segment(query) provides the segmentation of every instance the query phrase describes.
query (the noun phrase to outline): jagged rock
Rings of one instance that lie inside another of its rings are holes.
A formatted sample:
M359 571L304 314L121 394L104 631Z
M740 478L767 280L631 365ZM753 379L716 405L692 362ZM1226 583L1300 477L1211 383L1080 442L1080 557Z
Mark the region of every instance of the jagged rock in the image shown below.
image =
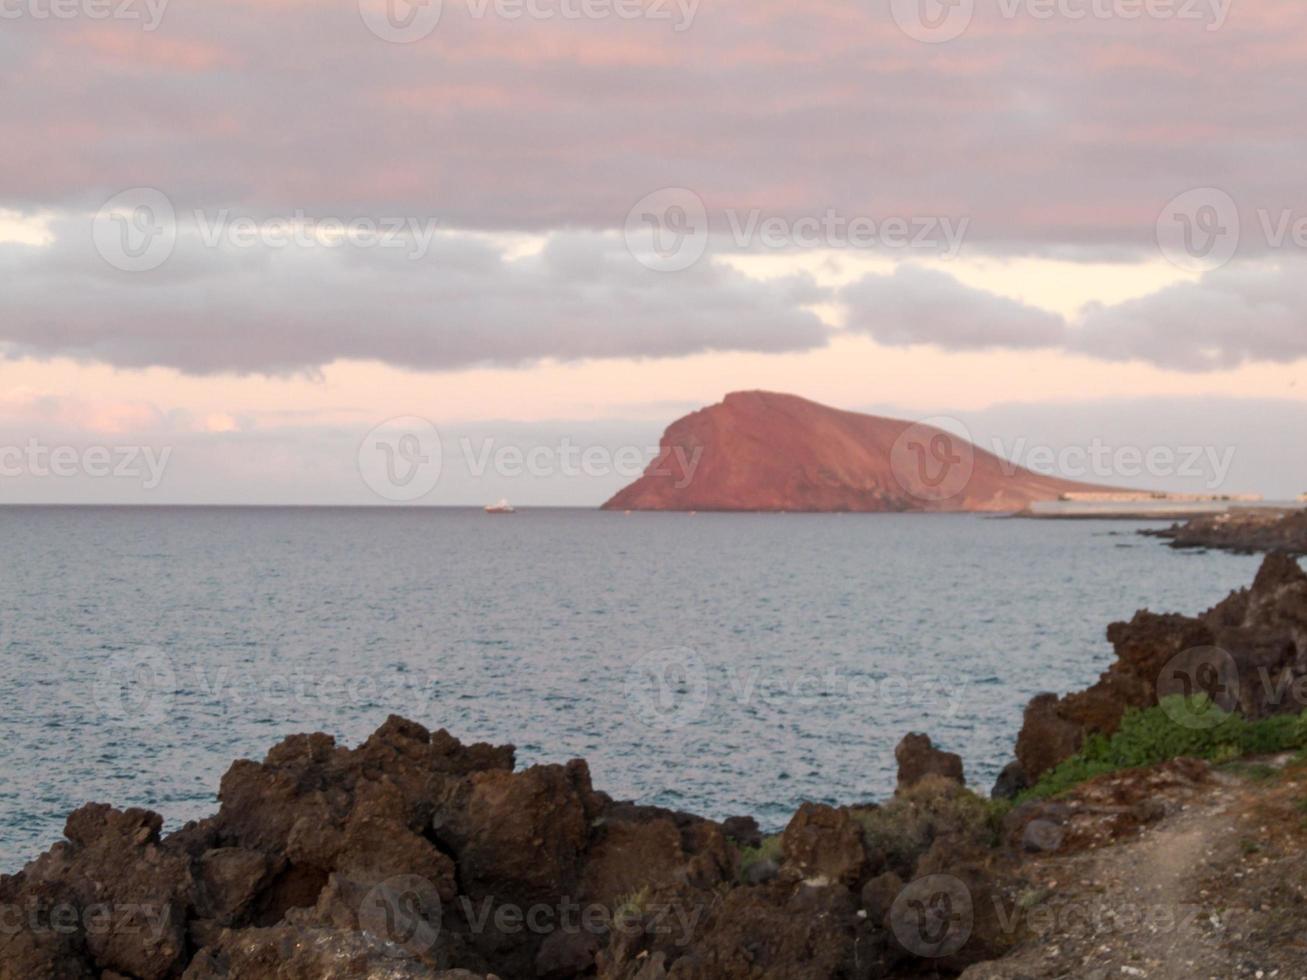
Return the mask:
M594 967L596 957L603 945L598 935L586 929L578 929L567 931L555 931L544 940L536 957L535 976L545 978L570 978L588 974Z
M1159 685L1175 681L1184 693L1210 685L1214 700L1251 718L1304 710L1307 691L1307 575L1291 556L1275 552L1265 559L1251 588L1235 591L1221 603L1197 617L1139 611L1131 621L1114 623L1106 631L1118 657L1092 688L1060 698L1042 693L1029 703L1016 747L1017 759L1029 779L1035 780L1059 762L1078 751L1088 733L1114 733L1127 709L1151 707L1159 702ZM1209 662L1199 671L1189 660L1192 656Z
M847 889L840 887L814 887L777 881L767 886L734 889L718 897L684 895L675 900L682 915L673 930L659 934L653 925L638 934L619 936L599 958L599 980L646 980L663 977L679 980L742 980L765 977L780 980L802 980L849 975L877 976L873 973L852 974L856 945L866 970L871 967L877 942L869 927L856 916L857 904ZM685 923L693 926L688 935L681 932Z
M782 850L785 865L794 868L802 878L851 885L860 877L867 860L861 829L848 811L814 803L804 803L787 826L782 837Z
M900 791L909 788L928 776L942 776L965 785L965 780L961 758L957 754L935 749L928 735L917 733L909 733L900 741L895 750L895 757L898 764L898 787Z
M1172 548L1210 548L1227 550L1246 554L1279 550L1294 554L1307 554L1307 512L1249 508L1214 514L1197 516L1181 524L1175 524L1165 530L1144 530L1141 534L1169 539Z
M997 778L990 795L992 799L1013 800L1030 785L1024 770L1019 762L1013 761L1006 766Z
M599 839L590 852L580 890L585 899L612 905L643 888L669 886L684 880L688 858L682 848L681 833L669 819L659 819L641 823L618 821L606 824Z
M917 863L914 880L939 875L945 876L969 898L970 908L967 918L967 939L957 951L935 959L932 965L939 969L957 972L972 964L998 957L1020 939L1001 911L1011 903L1001 892L995 867L996 855L973 848L958 846L956 842L941 838L936 841Z
M1063 700L1053 693L1044 693L1035 696L1025 708L1022 727L1018 735L1015 751L1017 758L1016 764L1026 776L1036 778L1079 750L1084 740L1085 725L1062 716ZM1109 725L1113 730L1119 721L1119 714L1109 720L1100 718L1099 724Z
M873 924L884 925L895 900L903 890L905 884L898 874L892 871L888 871L869 880L861 889L861 900L868 919Z
M762 860L739 882L739 852L720 824L684 813L614 801L593 789L583 761L513 771L512 747L463 746L451 737L394 717L352 751L323 735L293 735L271 749L262 762L237 761L223 778L218 814L161 838L161 818L154 813L89 804L70 815L64 841L16 875L0 878L0 908L64 907L75 916L105 901L115 913L94 925L77 921L67 930L0 929L0 980L52 977L58 980L304 980L329 977L392 980L595 976L612 980L722 980L889 976L903 954L892 949L883 921L870 921L856 895L883 906L888 879L865 880L885 867L885 853L864 844L865 808L855 811L807 803L782 835L783 867ZM912 864L947 827L932 816L929 835L899 840L895 858ZM136 904L155 911L136 929L118 914ZM914 793L938 783L944 795L964 792L958 783L931 776ZM755 822L737 819L730 829L760 843Z
M402 956L360 933L322 928L305 927L283 924L274 927L225 932L219 940L198 954L182 976L184 980L322 980L328 978L371 980L489 980L486 975L461 969L440 970Z
M748 816L734 816L726 819L721 825L723 833L729 838L734 840L744 847L757 847L761 845L763 840L763 835L755 818Z
M520 772L493 770L473 773L444 804L432 828L436 836L457 859L463 890L475 899L487 897L524 906L574 891L581 854L588 840L590 823L597 815L587 766L579 760L566 766L554 765L534 766Z

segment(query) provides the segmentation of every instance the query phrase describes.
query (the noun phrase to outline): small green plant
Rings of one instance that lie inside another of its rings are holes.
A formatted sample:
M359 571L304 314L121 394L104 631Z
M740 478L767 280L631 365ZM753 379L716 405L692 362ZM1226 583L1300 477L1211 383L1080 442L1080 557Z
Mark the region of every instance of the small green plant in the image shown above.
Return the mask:
M638 922L642 920L651 896L650 889L647 885L628 895L617 903L613 915L615 921L622 922Z
M1301 715L1281 715L1251 722L1240 715L1222 712L1199 696L1188 700L1174 695L1155 707L1128 711L1116 731L1110 738L1097 733L1087 738L1080 751L1045 774L1036 785L1019 796L1018 802L1056 796L1087 780L1124 769L1144 767L1186 755L1222 764L1245 756L1307 748L1307 712ZM1177 724L1175 718L1203 718L1203 726Z
M747 880L747 873L750 868L763 861L772 861L779 864L782 856L782 838L780 834L775 834L764 838L761 844L757 847L744 847L740 849L739 871L738 875L741 882Z
M862 825L864 841L870 851L882 853L890 867L903 873L910 873L917 859L940 836L986 848L996 847L1001 838L1002 820L1012 805L1007 801L986 799L948 780L928 778L896 796L881 807L855 811L853 816Z

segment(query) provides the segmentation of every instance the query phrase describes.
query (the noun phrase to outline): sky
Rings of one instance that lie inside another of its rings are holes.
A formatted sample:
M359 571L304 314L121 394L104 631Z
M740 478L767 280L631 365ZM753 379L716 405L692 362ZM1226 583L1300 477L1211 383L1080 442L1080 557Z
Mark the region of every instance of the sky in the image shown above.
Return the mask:
M597 504L639 472L670 421L740 388L790 391L834 406L947 423L1015 462L1079 479L1171 490L1257 492L1279 499L1307 491L1307 199L1303 180L1307 10L1300 0L232 0L0 0L0 439L0 502L395 504Z

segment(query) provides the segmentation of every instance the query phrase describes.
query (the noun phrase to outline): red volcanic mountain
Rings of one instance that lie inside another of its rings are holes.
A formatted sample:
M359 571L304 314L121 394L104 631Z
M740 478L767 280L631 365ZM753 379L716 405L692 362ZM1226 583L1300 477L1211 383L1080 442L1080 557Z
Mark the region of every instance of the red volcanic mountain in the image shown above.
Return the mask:
M939 511L1016 511L1035 501L1055 500L1064 492L1104 491L1108 488L1040 475L999 458L954 434L929 425L838 410L792 395L755 391L728 394L722 402L679 419L664 432L660 454L640 478L603 505L612 510L862 512Z

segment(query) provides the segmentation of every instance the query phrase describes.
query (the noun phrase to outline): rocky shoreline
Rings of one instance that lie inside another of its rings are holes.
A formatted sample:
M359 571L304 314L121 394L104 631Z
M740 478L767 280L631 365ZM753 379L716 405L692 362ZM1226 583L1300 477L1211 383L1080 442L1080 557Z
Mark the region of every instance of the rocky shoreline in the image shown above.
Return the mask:
M1307 693L1307 576L1291 556L1268 556L1253 583L1197 617L1142 611L1107 630L1118 659L1090 689L1063 697L1040 695L1029 704L1011 764L990 799L967 790L960 760L917 733L899 743L897 793L882 805L802 805L779 836L765 838L748 816L722 822L617 800L593 788L585 761L516 769L513 746L465 745L449 734L394 716L353 750L322 734L287 737L260 762L238 760L222 779L217 814L166 835L155 813L90 803L68 816L64 839L16 875L0 877L0 980L37 977L163 980L358 978L599 978L603 980L1055 976L1082 975L1013 967L1061 937L1039 929L1029 912L1046 901L1032 890L1055 863L1130 841L1173 818L1219 782L1210 764L1186 757L1093 778L1052 800L1030 795L1030 787L1095 740L1116 732L1130 709L1155 707L1166 694L1205 690L1218 705L1253 719L1299 714ZM1281 944L1273 956L1307 967L1307 951Z
M1220 514L1202 515L1161 530L1147 529L1139 533L1168 540L1171 547L1179 549L1214 549L1246 554L1269 552L1278 550L1297 555L1307 554L1307 510L1285 510L1266 508L1234 509Z

